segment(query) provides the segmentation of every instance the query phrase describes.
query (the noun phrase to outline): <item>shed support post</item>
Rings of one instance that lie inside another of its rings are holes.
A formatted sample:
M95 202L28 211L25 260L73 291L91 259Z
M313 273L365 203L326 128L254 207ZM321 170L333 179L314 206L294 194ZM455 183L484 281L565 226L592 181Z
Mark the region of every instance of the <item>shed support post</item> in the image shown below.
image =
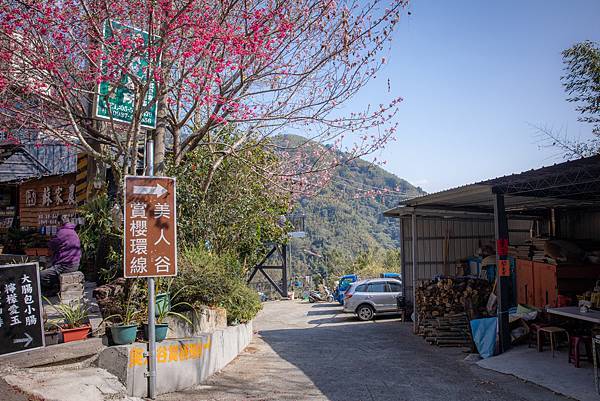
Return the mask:
M400 262L399 271L402 276L402 287L403 295L406 297L406 273L405 254L405 250L404 246L405 244L404 237L405 233L403 231L403 218L398 218L399 226L399 234L400 242L399 246L400 256Z
M497 284L496 288L497 292L497 309L499 342L499 354L507 351L510 347L509 310L510 301L509 296L509 286L511 282L510 274L506 275L501 273L501 263L508 263L508 246L509 242L508 221L505 208L504 199L504 194L494 193L494 216L496 244L496 270ZM511 272L509 267L508 273Z
M413 330L416 334L418 325L417 321L419 318L417 312L416 287L417 256L417 227L416 229L417 219L416 212L412 212L412 217L411 223L412 239L411 243L412 251L412 284L413 306L413 310L415 318L413 320Z

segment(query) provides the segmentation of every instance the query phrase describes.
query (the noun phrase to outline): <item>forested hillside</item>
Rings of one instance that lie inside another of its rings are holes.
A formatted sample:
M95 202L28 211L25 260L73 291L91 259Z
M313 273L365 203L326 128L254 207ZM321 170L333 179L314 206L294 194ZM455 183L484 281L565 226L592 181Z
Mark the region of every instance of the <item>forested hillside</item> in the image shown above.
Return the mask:
M397 205L400 200L424 193L421 189L379 167L358 159L337 168L329 184L314 196L300 199L294 211L305 214L305 228L307 235L304 239L292 239L292 273L301 277L310 273L325 272L330 275L336 275L359 269L369 269L368 265L379 264L397 270L398 225L396 220L384 217L383 212ZM373 196L367 193L374 190ZM291 136L285 136L289 141Z

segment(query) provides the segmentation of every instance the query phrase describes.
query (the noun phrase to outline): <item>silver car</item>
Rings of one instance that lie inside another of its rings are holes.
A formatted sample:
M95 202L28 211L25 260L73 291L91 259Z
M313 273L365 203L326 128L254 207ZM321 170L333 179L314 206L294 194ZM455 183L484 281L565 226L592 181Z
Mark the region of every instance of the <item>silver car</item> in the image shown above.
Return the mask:
M376 315L394 313L398 313L397 302L397 297L402 295L402 285L400 281L395 279L378 278L374 279L364 280L353 283L344 296L344 302L343 311L347 313L355 313L360 320L365 321L371 320Z

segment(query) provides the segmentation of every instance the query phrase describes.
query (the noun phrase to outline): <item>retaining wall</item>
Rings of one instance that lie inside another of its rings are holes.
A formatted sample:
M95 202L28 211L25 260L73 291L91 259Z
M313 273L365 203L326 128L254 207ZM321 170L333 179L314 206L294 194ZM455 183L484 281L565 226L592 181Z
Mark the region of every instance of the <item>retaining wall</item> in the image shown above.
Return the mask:
M252 338L252 322L243 325L233 326L194 337L176 340L166 340L157 344L157 366L156 393L161 394L179 391L199 385L213 374L221 370L229 363L244 349L248 346ZM147 379L145 373L147 369L147 359L144 355L147 351L147 343L135 343L130 345L108 347L99 354L98 366L117 376L127 389L128 396L147 397Z

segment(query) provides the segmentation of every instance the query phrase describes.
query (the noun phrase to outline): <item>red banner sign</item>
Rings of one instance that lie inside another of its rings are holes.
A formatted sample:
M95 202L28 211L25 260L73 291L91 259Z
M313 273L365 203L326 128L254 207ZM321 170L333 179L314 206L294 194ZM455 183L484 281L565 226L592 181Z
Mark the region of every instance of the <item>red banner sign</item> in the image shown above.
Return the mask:
M498 271L498 275L501 277L509 277L510 275L510 265L509 260L499 260L497 261Z
M499 239L495 242L497 242L496 247L497 245L497 255L502 257L503 256L508 256L509 244L509 243L508 239Z

